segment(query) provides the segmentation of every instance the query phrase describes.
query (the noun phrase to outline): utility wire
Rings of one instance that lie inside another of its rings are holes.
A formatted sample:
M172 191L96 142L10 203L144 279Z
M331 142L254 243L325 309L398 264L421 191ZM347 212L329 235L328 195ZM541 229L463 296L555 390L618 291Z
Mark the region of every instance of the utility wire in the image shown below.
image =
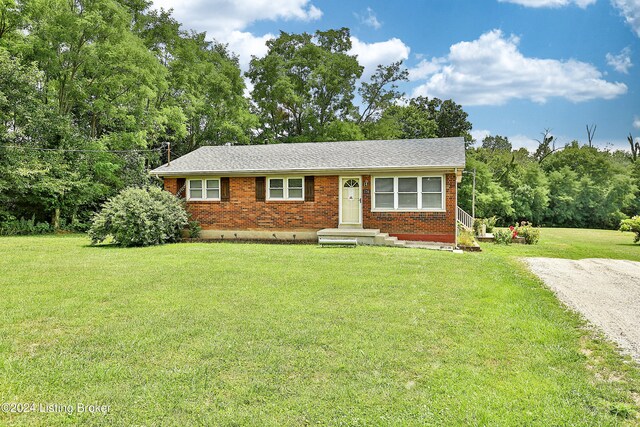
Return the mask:
M107 150L85 149L73 149L51 148L29 147L25 146L5 145L0 145L0 148L5 148L22 149L40 151L48 151L71 152L85 152L108 153L130 153L137 152L135 153L146 152L160 152L164 149L160 148L151 149L117 150Z

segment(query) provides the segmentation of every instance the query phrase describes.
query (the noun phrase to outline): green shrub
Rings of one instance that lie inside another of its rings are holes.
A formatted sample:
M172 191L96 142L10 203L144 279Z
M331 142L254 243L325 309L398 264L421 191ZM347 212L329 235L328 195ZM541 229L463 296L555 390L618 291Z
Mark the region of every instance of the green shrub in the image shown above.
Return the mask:
M485 219L487 228L486 229L488 233L492 233L496 225L498 217L497 219L496 215Z
M629 231L635 233L634 243L640 242L640 215L637 215L629 219L625 219L620 222L619 231Z
M146 246L178 241L182 230L188 224L187 215L181 201L170 193L156 188L130 188L125 190L105 203L101 211L94 215L88 234L93 244L102 242L111 236L115 244L122 246Z
M44 234L53 232L53 228L49 223L43 222L35 222L35 214L31 219L19 218L21 219L10 218L0 224L0 235L21 235Z
M466 230L464 230L459 232L458 237L458 244L464 246L475 246L476 244L475 238L471 232Z
M540 236L540 228L534 227L528 222L523 221L520 226L516 226L517 235L524 238L526 244L537 244L539 240Z
M198 238L199 234L202 229L202 228L198 221L194 220L190 220L188 224L189 237L192 238Z
M512 243L512 232L509 230L495 230L493 234L494 234L494 243L497 244L503 244L508 245Z

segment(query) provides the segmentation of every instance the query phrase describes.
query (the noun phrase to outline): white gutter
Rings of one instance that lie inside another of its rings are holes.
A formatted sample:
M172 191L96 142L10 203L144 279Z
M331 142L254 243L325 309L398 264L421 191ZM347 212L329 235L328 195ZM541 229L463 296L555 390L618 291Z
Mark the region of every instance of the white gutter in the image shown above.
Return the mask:
M455 168L456 180L456 190L455 211L455 243L456 249L458 246L458 185L457 180L458 168Z
M427 169L433 172L448 172L453 169L457 173L459 166L428 165L407 167L399 166L368 167L350 168L320 168L273 169L237 170L201 170L179 171L167 171L165 172L157 170L149 171L152 175L166 177L208 176L252 176L271 175L294 174L327 175L370 172L374 173L413 172L423 171Z

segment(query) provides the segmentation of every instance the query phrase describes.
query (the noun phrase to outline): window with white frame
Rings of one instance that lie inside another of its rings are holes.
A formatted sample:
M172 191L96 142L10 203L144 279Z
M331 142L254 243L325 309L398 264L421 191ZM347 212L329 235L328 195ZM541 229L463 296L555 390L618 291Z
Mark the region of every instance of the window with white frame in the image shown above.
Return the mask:
M413 177L402 177L398 179L398 201L397 205L399 209L417 209L418 205L418 182L417 178Z
M435 209L439 210L443 209L443 180L441 176L436 177L422 177L422 183L421 188L422 196L421 205L422 209Z
M394 178L375 178L375 208L380 209L394 209L395 203L394 205L395 182Z
M304 200L304 178L300 177L280 177L276 178L268 178L268 200Z
M374 177L374 197L373 210L407 210L411 211L420 210L443 210L444 206L443 201L444 197L443 176L433 176L411 177L399 176L401 177Z
M216 178L210 179L188 179L188 190L189 200L220 200L220 179Z

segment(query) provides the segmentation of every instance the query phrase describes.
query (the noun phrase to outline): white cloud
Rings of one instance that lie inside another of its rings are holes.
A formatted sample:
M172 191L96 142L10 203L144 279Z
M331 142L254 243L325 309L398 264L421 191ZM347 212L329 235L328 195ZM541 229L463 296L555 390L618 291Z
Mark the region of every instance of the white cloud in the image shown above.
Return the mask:
M617 71L626 74L628 74L629 69L633 66L630 55L631 53L630 48L626 47L617 55L612 54L607 52L606 56L607 64L612 67Z
M525 148L531 152L535 152L539 145L538 141L530 137L520 134L516 134L518 135L507 136L512 145L513 149Z
M239 55L241 70L246 71L252 55L261 56L267 52L265 42L275 36L273 34L255 35L249 32L242 31L249 25L260 20L295 20L308 21L320 19L323 12L307 0L180 0L154 0L154 8L173 9L173 15L187 29L192 29L200 32L206 31L209 37L223 43L228 43L231 51Z
M621 13L625 18L626 21L640 38L640 0L611 0L612 4L619 9Z
M470 133L472 137L478 144L479 145L481 145L483 139L486 137L491 135L491 131L487 130L472 130Z
M501 105L513 99L528 99L538 103L544 103L549 99L555 97L564 98L574 102L586 101L593 99L612 99L627 92L627 86L622 83L605 81L600 71L590 64L574 60L565 61L525 57L518 49L519 40L516 36L505 37L500 30L493 30L482 35L476 40L469 42L460 42L450 47L447 57L431 60L431 64L438 64L437 71L426 75L426 82L414 89L414 96L422 95L432 97L451 98L464 105Z
M154 6L168 9L173 8L175 17L187 27L207 32L217 38L231 31L244 29L253 22L261 20L299 20L308 21L320 19L323 12L307 0L179 0L154 0Z
M432 58L431 60L427 60L423 59L414 67L409 69L409 80L414 81L424 79L440 70L444 62L444 58Z
M374 11L369 7L366 9L366 14L362 15L359 14L355 14L359 21L363 24L371 27L377 30L377 29L381 28L382 24L378 19Z
M352 43L352 48L348 53L357 55L359 63L365 67L363 77L370 76L375 70L378 65L387 65L400 60L405 60L409 57L410 49L404 42L397 38L392 38L386 41L380 42L368 43L361 41L352 35L351 39Z
M637 129L640 129L640 117L636 116L635 115L633 122L633 127Z
M597 0L498 0L501 2L505 2L522 5L522 6L536 8L554 8L567 6L571 4L574 4L582 8L585 8L590 5L595 3Z
M239 56L240 68L244 71L248 70L251 56L263 57L268 51L266 44L268 40L276 37L274 34L268 33L262 36L254 36L251 32L233 31L226 37L225 42L229 44L229 49Z

